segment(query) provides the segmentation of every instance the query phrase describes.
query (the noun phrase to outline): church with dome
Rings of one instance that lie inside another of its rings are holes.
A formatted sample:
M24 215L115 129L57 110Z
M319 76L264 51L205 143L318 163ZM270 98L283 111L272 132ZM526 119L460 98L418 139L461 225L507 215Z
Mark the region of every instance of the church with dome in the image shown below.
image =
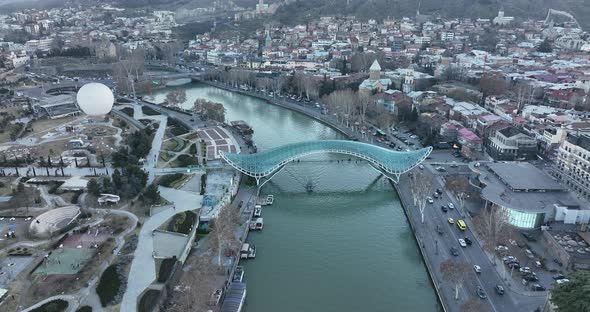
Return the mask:
M364 80L359 87L359 91L366 92L375 92L379 93L387 90L392 83L391 79L387 78L381 78L381 68L377 60L375 60L369 69L369 78Z

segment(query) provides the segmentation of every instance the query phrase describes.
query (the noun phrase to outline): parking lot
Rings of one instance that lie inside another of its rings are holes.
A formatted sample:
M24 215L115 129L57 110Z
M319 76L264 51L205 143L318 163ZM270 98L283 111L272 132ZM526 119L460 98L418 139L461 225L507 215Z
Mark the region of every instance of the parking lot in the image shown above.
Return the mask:
M10 232L15 232L16 236L17 234L27 232L20 229L27 229L32 219L31 217L22 217L4 216L0 216L0 240L6 240L7 238L6 234Z
M6 257L0 264L0 288L6 288L10 282L12 280L33 261L34 257L24 257L18 256L20 257Z

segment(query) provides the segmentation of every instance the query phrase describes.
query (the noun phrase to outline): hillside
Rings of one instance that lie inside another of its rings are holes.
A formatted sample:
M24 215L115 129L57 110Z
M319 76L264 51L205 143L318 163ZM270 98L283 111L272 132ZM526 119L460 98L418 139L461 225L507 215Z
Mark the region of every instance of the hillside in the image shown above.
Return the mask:
M508 0L504 1L494 0L421 0L420 14L437 15L444 17L460 17L491 18L497 15L498 10L503 6L507 16L528 17L538 19L544 19L549 9L563 10L573 14L585 30L590 29L590 7L587 0ZM359 18L372 18L380 20L389 17L415 16L419 1L413 0L327 0L323 1L307 0L299 0L291 4L282 7L275 18L282 23L290 24L301 23L308 19L323 15L336 14L347 14L354 15Z

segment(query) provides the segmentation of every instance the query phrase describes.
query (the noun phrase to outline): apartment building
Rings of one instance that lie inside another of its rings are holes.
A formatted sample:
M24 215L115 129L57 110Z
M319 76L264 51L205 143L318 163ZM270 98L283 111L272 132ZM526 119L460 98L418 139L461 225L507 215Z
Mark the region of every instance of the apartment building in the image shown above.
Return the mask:
M537 150L537 143L535 139L530 137L513 127L508 127L497 131L489 138L488 149L488 153L496 160L528 160L535 159Z
M562 143L557 151L557 156L554 167L554 172L556 177L561 180L563 184L571 190L586 198L590 198L590 135L586 134L568 134L567 139Z

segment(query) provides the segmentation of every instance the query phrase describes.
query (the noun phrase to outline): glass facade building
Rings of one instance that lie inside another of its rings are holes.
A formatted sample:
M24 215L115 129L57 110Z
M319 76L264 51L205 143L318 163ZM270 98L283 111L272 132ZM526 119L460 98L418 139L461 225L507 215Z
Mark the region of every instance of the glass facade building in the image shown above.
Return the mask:
M509 223L514 226L523 229L532 229L540 227L543 222L545 218L545 214L541 213L523 212L508 208L502 206L502 209L507 213Z

